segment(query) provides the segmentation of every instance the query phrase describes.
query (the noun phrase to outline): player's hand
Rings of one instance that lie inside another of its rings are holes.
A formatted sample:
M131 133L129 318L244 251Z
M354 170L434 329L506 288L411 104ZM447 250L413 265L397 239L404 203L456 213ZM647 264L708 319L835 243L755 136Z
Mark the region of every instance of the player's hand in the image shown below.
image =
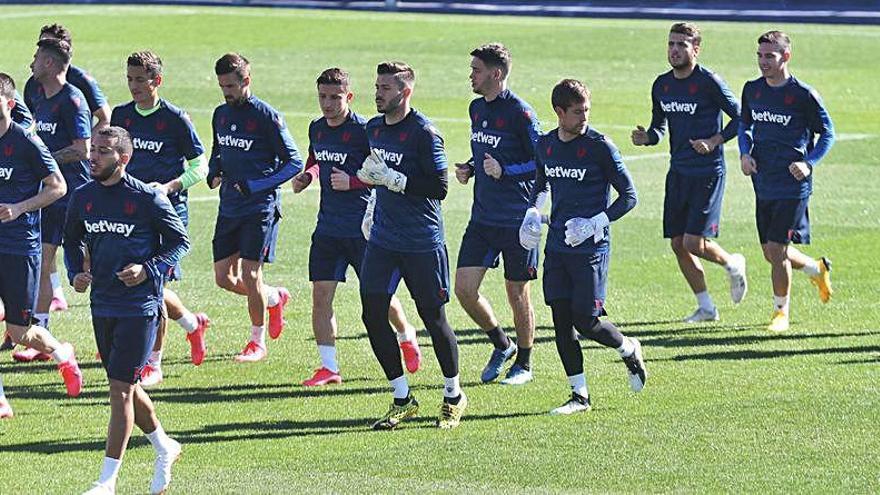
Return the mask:
M714 151L720 143L719 142L714 135L713 137L705 139L693 139L689 140L692 147L697 153L703 155L708 154Z
M222 177L218 176L217 176L210 179L209 186L212 190L220 186L222 182Z
M330 178L330 183L333 190L338 191L346 191L350 190L350 176L345 172L333 166Z
M170 188L167 184L163 184L158 182L153 182L148 185L149 186L167 196L172 193L171 192Z
M293 192L297 194L303 191L310 185L313 179L310 173L303 172L293 178L292 184Z
M758 172L758 168L756 162L751 155L746 154L741 156L741 168L744 175L749 176Z
M597 244L605 238L605 228L610 225L610 221L606 213L603 211L589 219L592 223L594 228L593 241Z
M649 143L649 139L648 134L646 130L643 126L639 125L631 132L631 140L634 145L646 145Z
M499 162L488 153L484 154L483 166L485 173L489 176L497 180L501 178L502 174L502 168Z
M91 284L92 279L92 275L88 272L82 272L75 275L73 281L73 286L75 291L81 293L85 292Z
M250 196L251 192L247 182L247 180L242 180L234 183L233 188L237 191L244 197Z
M366 158L361 168L357 173L357 177L363 182L373 185L381 185L387 187L390 191L400 193L404 191L406 184L406 176L399 172L388 167L384 160L378 154L375 150L371 150L371 154Z
M519 238L521 246L525 249L530 250L538 248L541 240L541 232L542 216L537 208L532 207L527 210L519 231Z
M362 233L365 239L369 241L370 237L371 230L373 223L373 215L375 206L376 198L376 191L372 190L370 195L362 222L361 227Z
M575 217L565 222L566 231L565 232L565 243L570 246L573 247L580 245L587 239L591 237L595 234L595 226L589 218Z
M24 213L24 209L17 204L0 204L0 222L5 223L11 222L15 220L23 213Z
M120 271L116 273L117 277L128 287L132 287L138 285L147 279L147 272L142 264L137 264L131 263L126 266Z
M789 170L793 177L799 181L802 181L811 175L811 168L807 163L802 161L792 162L789 166Z
M467 184L469 180L474 174L473 161L469 159L466 163L455 163L455 176L457 180L460 184Z

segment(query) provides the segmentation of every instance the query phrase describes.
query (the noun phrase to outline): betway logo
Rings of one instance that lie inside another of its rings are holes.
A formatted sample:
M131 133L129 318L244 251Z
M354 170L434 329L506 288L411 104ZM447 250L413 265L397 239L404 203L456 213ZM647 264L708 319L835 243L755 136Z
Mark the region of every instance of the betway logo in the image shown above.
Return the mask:
M667 103L661 101L660 104L664 112L669 113L686 113L690 115L694 115L698 107L698 103L684 103L676 101L671 101Z
M586 173L586 169L578 168L568 168L561 166L550 167L545 165L545 175L549 178L567 178L574 179L581 182L585 177Z
M401 164L403 157L403 153L387 151L383 149L377 148L372 148L383 160L387 162L391 162L399 166Z
M494 149L500 144L501 138L500 136L496 136L482 132L481 130L476 132L472 132L471 141L477 143L490 145Z
M342 164L346 161L348 154L340 152L333 152L329 150L320 150L315 153L315 160L323 162L333 162L337 163Z
M8 168L0 168L0 180L11 180L14 168L10 167L6 167Z
M88 233L112 233L119 234L125 237L129 237L135 226L132 224L128 224L120 222L113 222L106 220L101 220L94 222L84 221L84 225Z
M37 121L35 125L37 132L50 133L48 134L54 135L56 131L57 127L57 122L49 122Z
M157 154L159 153L164 145L164 142L158 141L154 141L133 137L132 142L134 149L139 150L151 151Z
M237 138L231 135L224 135L222 136L218 134L217 138L220 145L234 147L242 149L245 151L249 151L253 143L252 139Z
M778 114L765 110L757 113L755 110L751 110L752 119L756 122L763 122L781 124L783 127L788 125L792 117L791 115Z

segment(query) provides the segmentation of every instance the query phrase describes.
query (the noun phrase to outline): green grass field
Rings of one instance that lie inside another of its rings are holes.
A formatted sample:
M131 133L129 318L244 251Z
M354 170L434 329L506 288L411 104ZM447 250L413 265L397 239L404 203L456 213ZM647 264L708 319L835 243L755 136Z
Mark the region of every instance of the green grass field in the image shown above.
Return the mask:
M880 387L880 267L878 263L880 174L880 105L877 98L880 27L705 22L702 62L720 73L738 95L744 81L756 77L755 38L765 30L781 26L794 40L793 73L821 91L839 132L838 143L816 173L811 215L814 243L805 252L833 258L836 293L833 302L822 306L804 274L794 274L791 331L775 336L765 331L772 305L768 267L761 258L753 218L754 198L749 181L740 174L733 144L728 146L729 174L720 241L729 251L743 252L749 260L750 294L738 308L730 304L724 270L710 266L706 278L723 318L718 324L695 326L678 323L695 305L660 229L667 145L637 149L629 143L629 129L650 119L649 87L656 75L667 70L665 46L669 21L592 20L384 14L295 10L46 6L1 8L3 56L0 67L23 85L40 25L58 21L73 29L76 62L97 77L113 105L129 101L123 65L129 52L150 48L166 62L164 97L190 111L203 139L210 142L210 114L222 100L212 69L214 61L227 50L240 51L252 60L254 93L284 112L301 150L306 147L307 124L318 112L313 81L320 71L335 64L351 70L357 95L355 110L371 115L375 64L384 59L404 59L416 68L418 81L413 102L445 132L449 160L461 161L468 155L469 50L493 39L509 45L515 61L510 87L534 105L547 130L556 126L548 99L553 83L566 75L584 80L593 90L593 124L619 144L639 190L640 206L614 226L614 251L607 304L613 320L642 341L651 377L642 395L632 395L616 353L585 342L585 366L595 410L576 417L547 416L570 392L555 349L549 312L537 283L533 293L538 325L534 362L536 381L522 388L477 384L491 346L453 299L447 310L461 346L462 381L471 402L464 423L451 433L431 426L441 399L440 372L424 332L419 333L427 364L410 381L424 408L420 417L393 433L369 432L368 422L384 412L391 395L362 328L355 276L338 290L336 306L341 336L338 346L345 384L313 391L297 385L319 363L311 332L307 253L318 202L317 187L295 197L286 185L278 261L266 269L268 283L286 285L294 295L284 335L270 344L268 361L240 366L231 361L250 335L244 300L214 287L210 243L217 204L216 195L201 184L192 191L190 230L194 248L184 263L186 278L176 287L189 306L212 316L209 356L201 367L191 366L182 330L171 324L165 360L166 381L152 393L165 428L184 445L184 456L175 469L171 493L457 493L584 492L877 493L880 489ZM53 316L52 332L78 346L87 386L79 399L67 399L53 365L17 365L4 353L0 368L16 418L0 422L0 493L80 493L98 477L109 411L105 375L96 360L86 297L69 292L72 310ZM142 435L134 434L117 487L120 493L145 493L152 473L153 452ZM453 183L444 207L452 265L469 215L472 189ZM483 287L505 327L512 326L500 272L493 271ZM416 315L407 293L401 292L410 317Z

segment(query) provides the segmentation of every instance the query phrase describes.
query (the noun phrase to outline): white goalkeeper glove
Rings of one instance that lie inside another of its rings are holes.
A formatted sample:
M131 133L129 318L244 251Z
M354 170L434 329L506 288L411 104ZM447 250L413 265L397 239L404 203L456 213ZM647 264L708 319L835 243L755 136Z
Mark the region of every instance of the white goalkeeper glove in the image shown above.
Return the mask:
M589 238L593 236L593 242L597 244L605 238L605 229L610 223L608 218L604 211L590 218L575 217L566 222L565 243L570 246L574 247L580 245Z
M362 233L365 239L369 241L373 222L373 217L376 200L376 190L372 190L368 200L367 205L361 226Z
M374 149L365 160L361 168L357 173L358 178L363 182L373 185L381 185L387 187L391 192L402 193L406 187L407 177L403 174L393 169L389 168L385 162Z
M521 246L525 249L530 250L538 248L541 240L541 234L542 216L537 208L532 207L527 210L519 231L519 238Z

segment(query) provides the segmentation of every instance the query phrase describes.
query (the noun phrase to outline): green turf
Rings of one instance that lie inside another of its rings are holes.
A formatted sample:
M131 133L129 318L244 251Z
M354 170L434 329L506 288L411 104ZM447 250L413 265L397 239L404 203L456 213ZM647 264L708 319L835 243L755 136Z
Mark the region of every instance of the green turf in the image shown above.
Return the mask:
M880 338L878 227L880 105L877 99L880 27L784 25L794 40L793 73L820 90L835 121L840 140L816 173L811 212L814 244L805 251L834 258L836 294L831 304L822 306L804 275L794 274L791 331L775 336L764 331L771 309L768 266L761 259L754 226L752 185L740 175L732 145L721 241L728 250L746 254L752 292L738 308L729 303L724 272L711 266L706 276L723 318L717 325L690 326L676 322L695 305L660 230L666 143L648 150L629 145L629 129L649 119L651 81L664 70L667 21L590 20L319 12L292 10L52 6L1 8L3 56L0 68L24 82L39 26L59 20L75 33L75 63L91 71L115 105L128 100L123 63L128 52L149 48L162 55L166 68L163 96L190 111L203 138L210 140L210 112L222 100L211 67L224 51L239 50L252 60L254 92L285 113L300 148L306 147L307 122L318 113L313 82L320 70L338 64L353 72L357 111L370 115L374 64L385 59L403 59L414 65L419 76L413 104L433 118L445 134L450 161L467 157L468 51L480 43L497 40L510 46L515 60L510 86L535 107L547 130L556 125L549 104L550 87L563 76L582 78L592 87L594 126L615 139L627 159L640 194L640 205L615 226L608 306L614 321L643 342L651 377L643 394L633 396L615 352L585 343L585 367L594 403L592 413L566 419L545 414L566 399L568 386L553 343L552 325L538 285L533 294L538 324L534 383L522 388L476 385L491 347L454 300L447 311L460 339L462 380L471 403L460 429L440 433L431 425L440 401L440 371L424 334L425 368L410 379L424 408L421 416L395 433L371 433L366 425L386 409L390 394L361 326L355 282L340 287L336 307L342 336L338 348L346 384L326 390L306 390L297 385L318 362L309 322L308 246L319 196L314 189L295 197L285 190L279 261L266 269L267 281L291 288L290 324L264 363L241 366L230 359L244 344L249 331L243 300L213 287L210 247L217 197L200 184L193 191L191 235L195 246L185 262L186 279L176 287L189 306L211 314L210 354L201 368L191 366L181 329L170 327L163 386L151 393L166 429L184 444L184 456L174 473L174 493L659 492L824 492L875 493L880 491L877 423ZM14 365L5 353L0 368L17 417L0 423L0 493L79 493L98 476L109 409L104 375L96 362L85 296L71 294L72 310L53 317L52 331L78 346L87 385L80 399L67 399L52 365ZM705 22L703 62L723 75L738 95L744 81L756 76L755 39L769 24ZM153 453L141 435L135 434L118 483L119 493L143 493L149 483ZM471 188L453 184L444 208L452 264L468 217ZM500 273L492 272L483 287L504 325L512 325ZM408 314L416 317L409 296L405 297Z

